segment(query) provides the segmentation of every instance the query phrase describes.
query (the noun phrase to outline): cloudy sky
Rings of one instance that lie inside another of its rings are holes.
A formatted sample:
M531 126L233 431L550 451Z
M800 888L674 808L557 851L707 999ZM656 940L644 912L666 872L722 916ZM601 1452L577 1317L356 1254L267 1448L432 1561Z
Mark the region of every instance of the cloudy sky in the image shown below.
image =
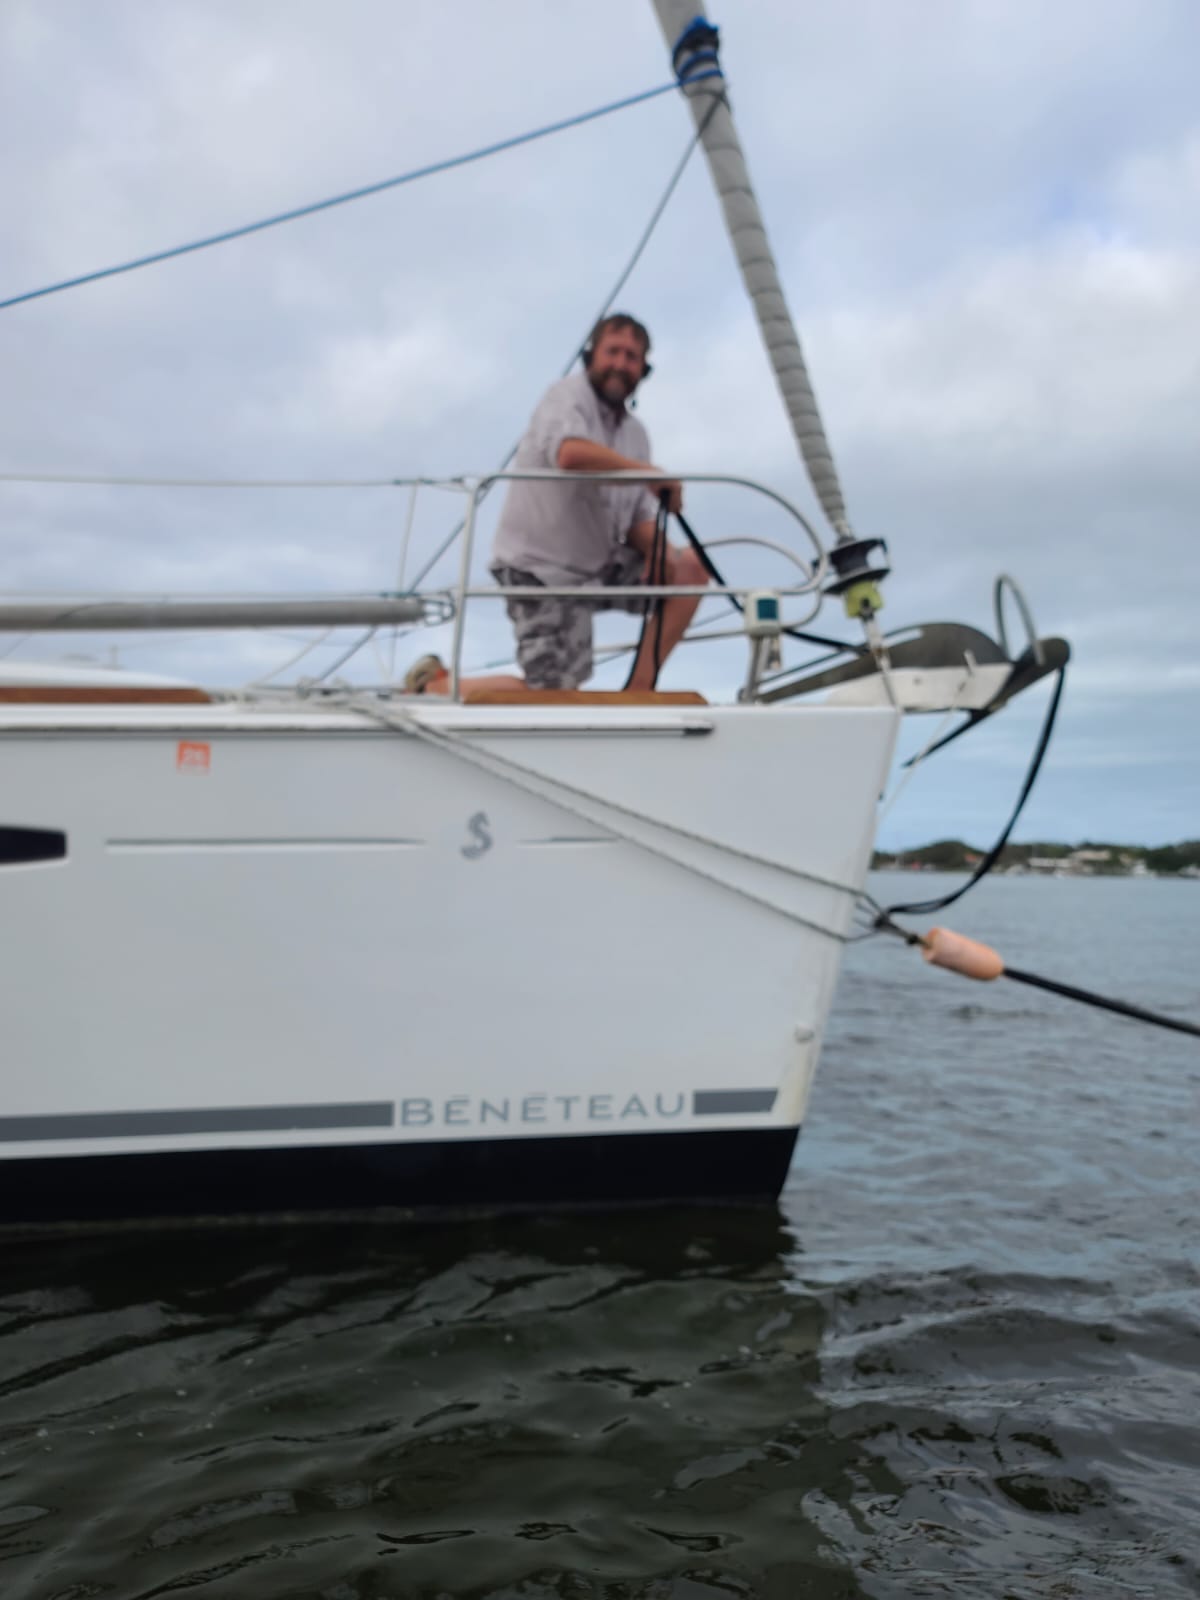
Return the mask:
M1200 653L1196 652L1200 491L1200 9L1190 0L754 0L712 9L740 130L858 531L890 541L887 626L946 617L989 627L994 574L1019 577L1043 633L1069 637L1075 654L1055 743L1019 836L1161 841L1200 834ZM669 95L542 143L194 255L0 311L0 473L345 479L480 471L499 464L547 382L559 373L623 265L691 134L686 108ZM0 0L0 299L359 186L665 82L670 70L649 0L457 0L251 0ZM395 585L408 500L399 490L237 491L72 487L0 482L0 547L7 590L331 590ZM759 477L817 516L738 278L702 158L695 159L623 300L652 327L656 367L640 406L662 465ZM1015 795L1046 700L1044 687L919 774L883 827L890 846L952 833L986 843ZM122 640L121 662L232 683L283 664L299 641L268 635ZM691 498L699 533L785 535L782 525L725 490ZM666 679L729 697L743 669L740 644L679 657ZM454 500L430 491L419 498L408 572L455 524ZM474 608L468 662L500 661L509 646L503 618ZM107 647L101 640L0 642L18 660ZM728 568L740 580L785 581L785 568L740 556ZM317 672L345 646L339 635L298 668ZM424 634L398 641L399 666L429 645ZM932 731L921 721L905 734L911 749Z

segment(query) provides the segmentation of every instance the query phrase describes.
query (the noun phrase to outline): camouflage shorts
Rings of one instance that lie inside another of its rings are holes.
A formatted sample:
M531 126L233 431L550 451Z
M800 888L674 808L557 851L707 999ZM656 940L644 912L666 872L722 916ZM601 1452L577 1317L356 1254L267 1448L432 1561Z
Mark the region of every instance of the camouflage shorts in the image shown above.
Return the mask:
M518 665L530 689L575 689L585 682L593 673L592 614L597 610L620 609L643 614L647 601L631 597L590 598L597 586L628 586L645 581L645 558L632 547L621 545L601 574L580 591L589 595L588 599L553 597L528 599L509 597L505 604L516 635ZM497 565L490 570L497 583L504 587L545 587L540 580L523 570Z

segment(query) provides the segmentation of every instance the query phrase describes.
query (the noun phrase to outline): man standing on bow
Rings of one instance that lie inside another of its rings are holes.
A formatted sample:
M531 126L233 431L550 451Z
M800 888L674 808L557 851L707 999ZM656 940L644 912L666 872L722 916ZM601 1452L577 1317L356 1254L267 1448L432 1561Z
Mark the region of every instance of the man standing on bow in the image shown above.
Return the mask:
M644 598L605 597L595 591L651 583L689 587L705 585L708 576L694 551L666 545L652 574L658 495L665 491L671 511L682 509L682 487L651 465L648 433L627 406L648 371L649 334L632 316L616 313L600 319L582 353L585 369L553 384L537 407L512 463L516 470L560 469L575 476L562 481L512 480L494 540L491 571L500 586L531 589L530 597L509 597L506 605L516 633L518 662L527 688L575 689L593 672L592 614L599 609L625 609L643 615L651 602ZM696 595L665 599L661 616L645 629L627 688L653 689L657 670L683 635L700 601ZM428 656L410 672L410 689L437 693L449 685L440 662ZM628 470L652 474L645 482L595 483L587 474ZM580 598L535 597L542 587L580 589ZM428 662L430 671L423 684L415 681Z

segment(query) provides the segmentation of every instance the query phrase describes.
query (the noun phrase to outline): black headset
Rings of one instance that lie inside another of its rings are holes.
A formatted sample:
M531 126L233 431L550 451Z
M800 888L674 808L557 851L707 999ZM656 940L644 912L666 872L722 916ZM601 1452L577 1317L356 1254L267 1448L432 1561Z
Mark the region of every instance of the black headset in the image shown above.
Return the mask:
M618 313L610 313L598 321L589 334L586 342L580 353L585 369L590 369L595 351L596 342L604 329L614 321L627 321L640 331L647 341L646 348L649 349L649 336L642 324L633 317ZM639 383L649 377L653 369L651 364L643 357L643 369Z

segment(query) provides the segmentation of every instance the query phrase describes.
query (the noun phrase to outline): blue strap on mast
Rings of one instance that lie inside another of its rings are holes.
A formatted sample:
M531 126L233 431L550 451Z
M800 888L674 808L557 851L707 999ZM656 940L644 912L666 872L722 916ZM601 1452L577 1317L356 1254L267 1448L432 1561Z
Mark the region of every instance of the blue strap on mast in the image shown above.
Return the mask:
M672 65L680 87L708 79L724 77L719 58L719 29L704 17L698 15L682 31L672 51Z

